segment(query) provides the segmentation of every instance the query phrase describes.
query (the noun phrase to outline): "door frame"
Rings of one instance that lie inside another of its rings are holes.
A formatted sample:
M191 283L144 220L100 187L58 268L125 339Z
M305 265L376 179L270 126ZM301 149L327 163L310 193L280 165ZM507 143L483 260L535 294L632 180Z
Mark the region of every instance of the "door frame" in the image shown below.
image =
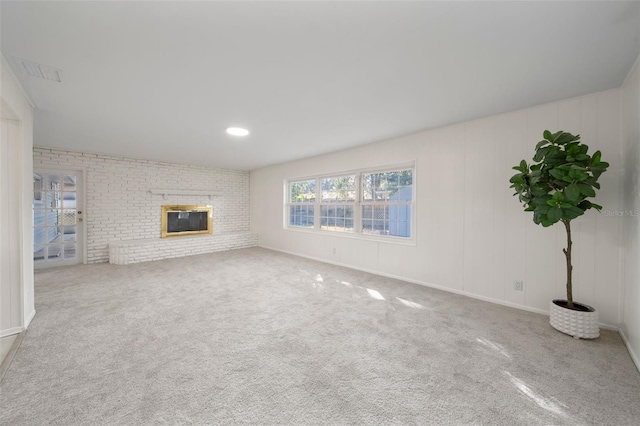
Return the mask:
M76 222L76 227L81 226L82 228L81 236L82 252L80 257L79 255L77 264L87 264L87 243L86 210L86 168L78 167L67 167L56 165L34 165L33 170L33 174L40 174L50 172L56 173L67 172L71 172L78 173L78 179L81 183L80 190L76 192L82 197L80 205L76 204L76 211L82 211L82 222L80 223ZM34 270L42 270L52 268L57 266L56 264L52 264L45 266L36 267L35 261L34 263ZM32 205L31 226L33 227L34 218L33 213L33 188L32 191ZM33 252L34 245L32 240L31 242L32 247L31 252ZM60 265L60 267L65 266L71 266L69 265Z

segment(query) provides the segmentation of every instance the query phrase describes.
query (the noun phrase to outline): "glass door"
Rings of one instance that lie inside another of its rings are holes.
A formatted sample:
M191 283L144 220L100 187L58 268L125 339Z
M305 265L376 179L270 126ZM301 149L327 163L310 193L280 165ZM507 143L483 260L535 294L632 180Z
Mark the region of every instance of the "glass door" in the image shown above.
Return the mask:
M81 171L61 170L34 170L33 179L33 188L34 266L37 269L58 266L64 266L82 263L84 257L83 209L82 190L83 176Z

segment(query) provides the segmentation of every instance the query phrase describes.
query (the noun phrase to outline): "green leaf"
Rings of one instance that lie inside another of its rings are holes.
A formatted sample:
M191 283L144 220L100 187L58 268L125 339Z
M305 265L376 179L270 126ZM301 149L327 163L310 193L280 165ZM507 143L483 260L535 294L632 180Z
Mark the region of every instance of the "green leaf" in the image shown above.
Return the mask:
M598 211L600 211L602 208L602 206L594 203L591 203L591 207L597 210Z
M541 219L541 223L543 227L547 227L552 226L552 225L557 222L553 222L547 217L549 216L543 216Z
M596 194L594 189L589 185L588 184L580 183L581 184L577 184L580 194L584 195L586 197L595 197Z
M573 169L570 174L575 180L579 181L583 181L589 178L590 176L586 173L582 171Z
M595 152L592 157L591 162L592 165L599 165L597 164L601 163L601 153L599 150Z
M573 142L566 145L565 144L565 149L568 155L576 156L577 155L581 154L581 149L579 143Z
M546 140L540 140L536 145L535 149L536 151L542 147L548 144L550 142Z
M552 143L557 143L557 139L564 133L563 131L559 131L551 135L550 136L550 141L554 142Z
M535 187L531 187L531 192L534 197L541 197L547 195L548 195L548 191L546 188L542 188L538 186L533 186Z
M534 198L533 201L536 205L540 206L545 205L547 201L551 199L551 198L552 197L545 193L544 195L537 197Z
M572 184L568 186L567 186L564 191L566 196L569 201L576 201L580 198L581 191L580 187L576 184Z
M509 182L514 183L520 184L524 184L524 175L521 173L515 175L510 178Z
M535 213L540 214L547 214L547 213L550 208L548 205L544 204L545 205L540 205L535 208Z
M557 179L564 179L562 178L566 175L565 174L562 170L558 169L551 169L549 172L549 174Z
M546 147L538 150L537 150L535 155L533 158L534 161L539 162L543 160L549 149L550 148Z
M558 203L558 201L554 200L548 200L547 202L546 200L546 205L553 207L557 205Z
M593 205L590 201L586 200L583 201L576 206L584 211L585 211L591 208Z
M553 207L547 212L547 216L549 220L553 223L555 223L562 219L562 214L563 216L562 209L559 207Z
M567 220L571 220L576 218L584 214L584 211L578 207L571 207L569 208L563 209L563 219Z
M566 132L560 132L561 134L556 138L555 143L559 145L563 145L576 140L579 140L580 136L579 135L575 136L570 133Z
M551 141L552 139L552 135L550 131L549 130L545 130L543 133L543 137L547 140Z

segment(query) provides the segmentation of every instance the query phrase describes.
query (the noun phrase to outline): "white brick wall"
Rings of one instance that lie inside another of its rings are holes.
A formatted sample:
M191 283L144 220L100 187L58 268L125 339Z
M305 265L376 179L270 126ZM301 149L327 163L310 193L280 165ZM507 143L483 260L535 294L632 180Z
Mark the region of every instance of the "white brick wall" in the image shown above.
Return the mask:
M254 246L258 245L258 235L250 232L234 232L229 233L210 235L202 235L138 240L114 242L109 244L109 263L122 265L162 259L214 252Z
M34 169L51 167L85 171L86 191L84 218L87 235L87 263L105 262L109 260L109 243L142 239L159 240L160 234L161 204L176 204L213 205L213 235L226 233L241 235L249 232L249 172L191 165L177 164L40 148L34 148ZM220 194L213 197L199 196L169 195L166 200L160 195L151 195L149 189L176 189L209 190ZM246 241L247 245L255 245L253 236ZM212 249L218 243L211 243ZM179 248L184 245L175 243ZM188 251L181 255L192 254Z

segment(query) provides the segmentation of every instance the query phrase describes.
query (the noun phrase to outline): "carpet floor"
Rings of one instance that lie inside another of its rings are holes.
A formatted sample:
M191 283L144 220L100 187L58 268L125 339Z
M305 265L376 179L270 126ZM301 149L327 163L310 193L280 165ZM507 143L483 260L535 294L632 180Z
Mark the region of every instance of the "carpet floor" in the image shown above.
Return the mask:
M551 329L545 316L496 305L421 286L262 249L254 248L123 266L100 264L53 269L36 273L36 315L0 386L0 425L148 425L155 424L380 425L385 424L458 425L640 425L640 376L618 334L604 329L596 340L577 340Z

